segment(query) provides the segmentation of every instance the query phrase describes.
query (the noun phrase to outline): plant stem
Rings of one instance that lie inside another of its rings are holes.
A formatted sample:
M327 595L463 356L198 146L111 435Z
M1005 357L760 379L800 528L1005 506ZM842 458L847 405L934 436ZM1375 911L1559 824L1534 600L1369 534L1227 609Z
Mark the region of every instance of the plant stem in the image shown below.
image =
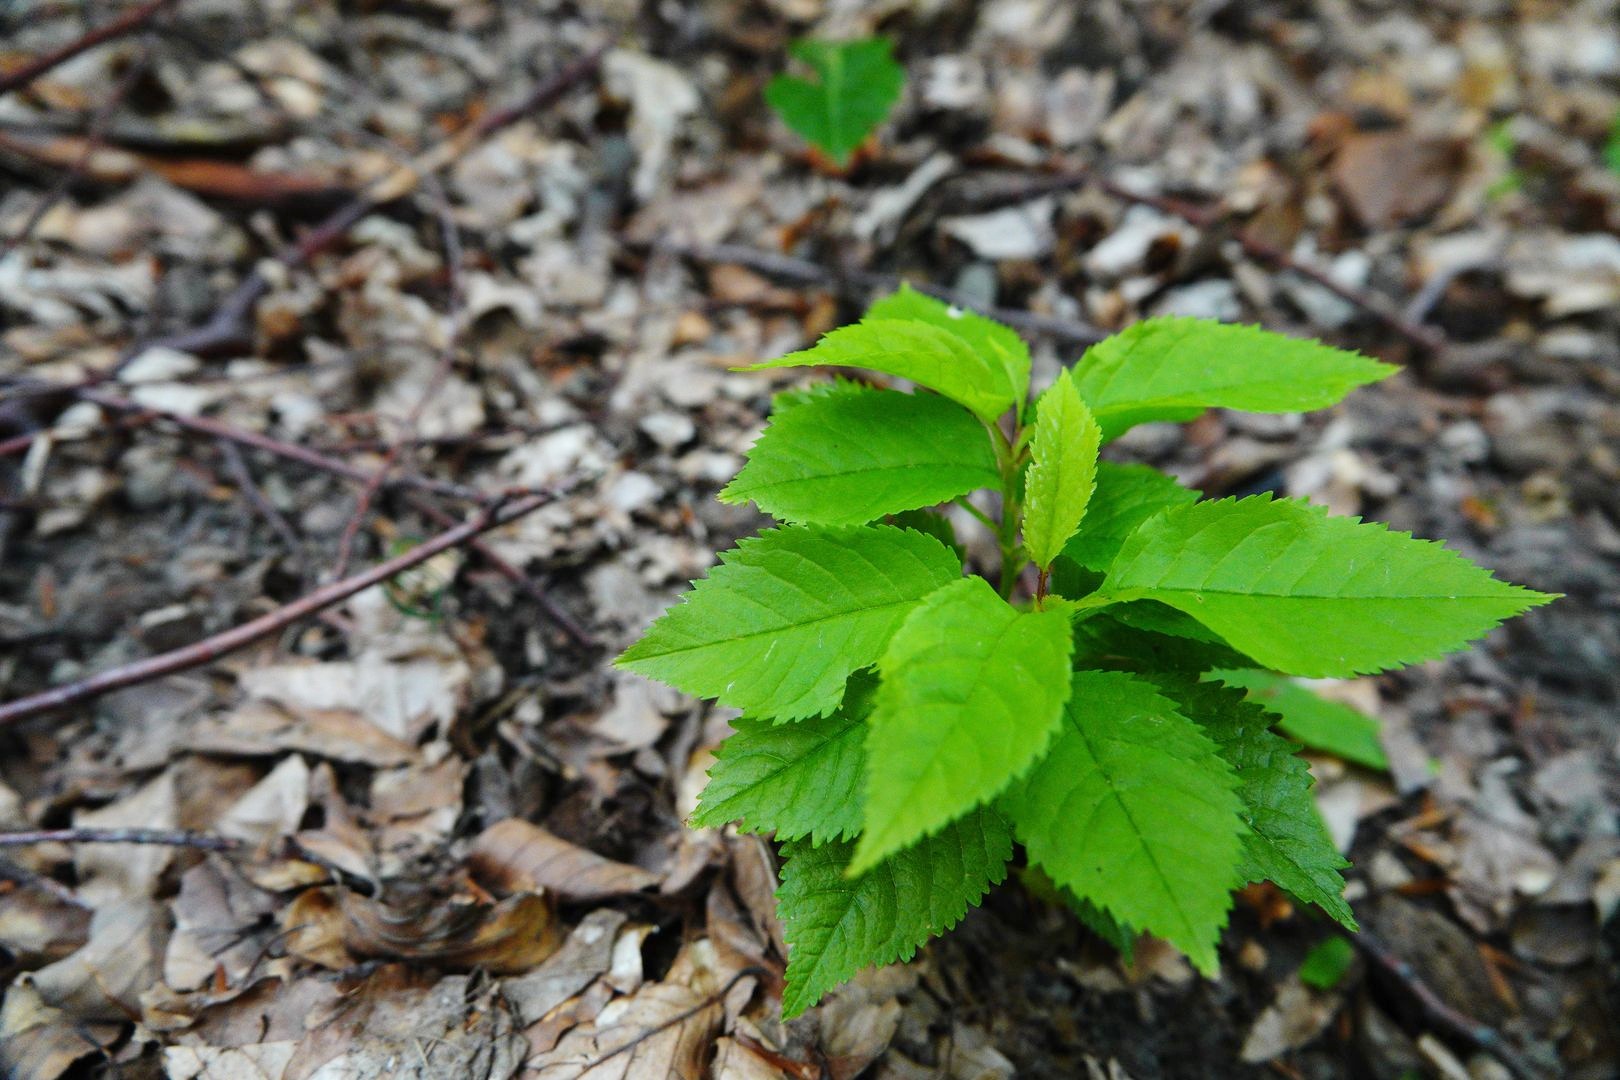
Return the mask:
M1000 526L996 529L1001 559L998 594L1004 599L1009 599L1023 568L1023 563L1018 557L1017 535L1021 517L1021 504L1017 495L1018 461L1012 442L997 426L991 425L1001 480L1002 509Z
M952 501L959 506L984 525L993 533L999 535L1000 526L990 516L970 502L966 496L960 496Z

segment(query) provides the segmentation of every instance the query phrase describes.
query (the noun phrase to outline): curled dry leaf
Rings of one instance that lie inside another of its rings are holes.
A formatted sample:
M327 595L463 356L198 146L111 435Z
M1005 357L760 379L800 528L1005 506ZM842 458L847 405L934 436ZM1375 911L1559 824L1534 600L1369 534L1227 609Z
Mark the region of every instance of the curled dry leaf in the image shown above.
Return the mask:
M551 903L544 895L526 891L493 903L461 898L446 899L427 890L390 901L372 899L335 886L301 892L282 916L288 951L333 970L352 967L358 958L400 960L454 970L479 968L500 974L528 971L557 951L561 939Z
M10 985L0 1006L0 1075L31 1080L56 1080L82 1059L99 1052L99 1047L87 1037L80 1024L67 1014L43 1001L30 979L25 976Z
M105 904L92 917L88 941L80 950L32 975L40 998L80 1019L120 1022L140 1014L140 994L159 980L168 933L168 913L150 900L134 897Z
M475 841L469 862L474 875L504 891L546 889L568 902L591 901L638 892L658 884L659 876L641 868L610 860L564 840L538 826L513 817L490 826Z
M571 933L558 951L532 972L504 983L502 988L503 996L513 1005L525 1027L536 1022L610 970L619 931L626 921L625 914L608 909L600 909L587 916Z

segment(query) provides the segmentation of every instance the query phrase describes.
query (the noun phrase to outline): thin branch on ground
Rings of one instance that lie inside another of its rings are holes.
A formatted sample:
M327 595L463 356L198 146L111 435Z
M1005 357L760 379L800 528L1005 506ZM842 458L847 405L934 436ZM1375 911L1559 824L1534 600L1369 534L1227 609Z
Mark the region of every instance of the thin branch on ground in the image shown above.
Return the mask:
M301 546L297 535L280 511L269 500L253 477L245 458L235 442L224 438L217 438L216 443L234 483L257 513L273 530L289 553L296 554Z
M64 828L34 830L0 831L0 848L58 843L103 843L184 847L215 851L232 851L241 847L241 842L233 838L184 830L133 828Z
M1373 967L1395 982L1419 1007L1424 1023L1450 1038L1464 1042L1495 1057L1521 1080L1535 1080L1536 1073L1523 1062L1495 1029L1463 1013L1447 1002L1425 982L1412 966L1370 932L1364 930L1350 937L1357 948Z
M102 147L113 118L150 66L152 50L149 41L136 61L132 63L106 100L97 110L86 132L83 150L72 166L58 177L52 188L41 196L18 231L0 244L0 258L29 242L50 211L63 199L82 178L93 157Z
M1406 316L1391 300L1345 283L1321 267L1295 258L1292 254L1242 228L1231 228L1231 222L1218 206L1199 205L1178 198L1140 191L1085 168L1026 179L963 196L958 202L976 209L988 209L1092 185L1122 202L1144 206L1182 220L1200 230L1213 233L1225 228L1247 256L1307 279L1369 315L1413 345L1428 352L1440 351L1447 344L1445 336L1438 330Z
M543 507L565 493L566 487L486 506L470 520L365 571L330 584L254 620L195 643L122 666L0 706L0 729L120 690L205 665L273 634L447 551Z
M626 245L665 253L703 264L732 264L789 283L826 287L849 299L866 300L872 293L895 290L905 280L901 276L865 270L831 268L808 260L738 244L703 245L673 240L660 240L648 245ZM911 281L913 288L956 306L973 309L1025 333L1080 345L1092 345L1107 336L1106 332L1083 321L1047 316L1020 310L984 306L976 300L953 289Z
M0 76L0 97L25 87L61 65L94 48L129 35L141 29L178 0L150 0L101 26L93 28L72 42L30 61L13 71Z

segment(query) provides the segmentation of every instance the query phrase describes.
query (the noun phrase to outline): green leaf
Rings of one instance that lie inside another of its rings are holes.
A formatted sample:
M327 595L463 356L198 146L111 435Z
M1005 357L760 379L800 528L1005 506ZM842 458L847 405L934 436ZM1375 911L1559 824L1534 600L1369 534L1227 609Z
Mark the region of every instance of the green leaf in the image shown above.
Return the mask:
M1026 476L1023 528L1025 548L1036 565L1045 570L1081 525L1096 485L1101 432L1070 378L1060 378L1037 402L1035 430L1030 445L1032 462Z
M1612 121L1608 138L1604 150L1604 160L1611 171L1620 174L1620 110L1617 110Z
M958 540L952 523L942 514L933 510L917 509L891 515L887 523L897 527L917 531L933 537L951 550L960 561L964 556L965 550Z
M1254 669L1222 669L1211 673L1211 677L1231 686L1245 690L1249 699L1277 716L1279 730L1309 747L1376 770L1388 771L1389 764L1380 742L1378 721L1350 706L1323 698L1287 676Z
M1348 972L1354 959L1354 946L1348 939L1335 935L1321 941L1308 952L1298 972L1299 978L1305 985L1321 990L1331 990L1340 984Z
M715 568L616 660L617 665L753 715L783 720L825 714L838 706L850 674L876 662L891 636L918 601L943 585L960 579L961 567L954 555L930 536L886 526L843 528L789 525L740 542Z
M915 289L903 282L899 290L874 302L865 312L864 319L895 319L920 321L959 336L978 353L997 362L1016 391L1017 404L1021 405L1027 392L1032 364L1028 346L1013 329L979 314L946 303Z
M1350 908L1343 898L1344 882L1339 871L1349 865L1335 847L1319 815L1311 793L1313 781L1305 762L1296 754L1297 746L1270 731L1272 717L1236 690L1214 683L1176 682L1165 684L1167 691L1219 746L1221 754L1237 773L1248 833L1244 838L1243 875L1247 881L1270 880L1301 901L1315 904L1347 930L1358 928Z
M1091 407L1108 440L1144 421L1188 421L1210 406L1269 413L1304 411L1331 406L1357 387L1386 378L1398 368L1313 341L1296 339L1251 327L1183 317L1162 317L1142 321L1090 348L1073 371L1078 390Z
M981 578L966 578L941 589L915 608L897 631L879 663L881 682L869 722L865 824L853 864L858 873L998 794L1039 756L1057 727L1069 687L1068 672L1072 643L1066 614L1061 611L1024 612L1010 606Z
M997 486L1000 479L994 450L984 426L959 406L942 398L846 385L838 391L814 396L776 414L749 453L747 464L718 497L729 504L753 501L763 510L782 521L843 525L862 524L889 514L934 505L979 488Z
M1129 535L1146 520L1161 511L1193 503L1199 498L1199 492L1183 486L1173 478L1149 466L1101 462L1098 467L1096 488L1080 530L1064 545L1063 554L1084 568L1099 572L1106 571Z
M1020 400L1023 390L997 357L983 355L964 337L921 321L883 318L867 320L831 331L810 348L744 368L750 370L808 366L837 366L862 368L910 380L963 405L986 422L992 422Z
M1218 637L1181 612L1150 601L1138 601L1088 615L1074 626L1075 656L1086 661L1081 666L1152 673L1162 671L1195 673L1250 662L1220 641ZM1193 636L1185 632L1189 623L1200 632Z
M893 59L892 43L886 38L876 37L842 42L830 42L806 39L791 43L789 53L809 66L819 77L814 81L784 74L774 77L765 89L766 101L791 129L843 166L852 153L882 122L899 99L905 80L905 69Z
M859 672L851 680L840 708L829 715L786 724L742 718L732 721L733 733L720 747L690 824L696 828L717 827L739 820L741 832L774 833L779 841L809 837L814 844L854 836L860 829L866 719L871 710L876 678Z
M784 845L785 865L777 898L789 950L782 1016L788 1020L818 1002L827 991L868 966L910 959L922 943L953 926L990 887L1002 880L1012 847L1010 831L1002 818L991 808L981 808L852 879L848 873L853 844L836 842L813 847L802 841Z
M1180 947L1201 971L1212 974L1218 966L1216 944L1231 904L1230 889L1241 856L1241 804L1235 793L1237 779L1213 742L1150 683L1120 672L1076 671L1063 725L1046 756L1001 801L1029 855L1058 883L1128 924L1151 932Z
M1128 538L1098 593L1118 599L1154 598L1193 616L1261 666L1297 675L1342 678L1429 659L1462 647L1504 619L1555 598L1502 582L1443 546L1348 517L1329 517L1324 509L1302 501L1255 497L1194 503L1151 518Z

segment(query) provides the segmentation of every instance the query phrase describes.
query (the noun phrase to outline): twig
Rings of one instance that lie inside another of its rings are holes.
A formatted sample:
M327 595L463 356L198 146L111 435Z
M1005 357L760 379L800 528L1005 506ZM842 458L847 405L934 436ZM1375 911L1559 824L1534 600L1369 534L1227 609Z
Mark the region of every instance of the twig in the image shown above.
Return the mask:
M1203 231L1216 231L1228 222L1218 208L1198 205L1179 199L1140 191L1085 168L1036 177L967 198L976 209L1026 201L1044 194L1066 191L1092 184L1119 201L1146 206L1182 220ZM1392 302L1372 293L1346 284L1321 267L1296 259L1292 254L1239 227L1230 234L1248 256L1310 280L1355 307L1370 314L1389 329L1425 351L1434 352L1445 348L1446 340L1442 333L1404 315Z
M301 546L296 534L280 511L270 502L254 479L244 457L235 442L224 438L217 438L216 443L235 484L250 504L272 529L290 553L296 554Z
M659 240L646 247L704 264L733 264L779 280L831 288L849 298L897 288L903 280L900 276L858 269L842 270L823 266L812 261L737 244L700 245L674 240ZM1013 309L984 307L974 299L952 289L913 282L913 288L956 306L973 309L1024 332L1079 345L1094 344L1107 336L1105 332L1087 323Z
M536 493L509 503L487 506L467 522L363 572L332 583L256 619L193 644L96 674L82 680L0 705L0 728L119 690L204 665L270 635L479 536L547 505L563 492L557 490Z
M178 0L148 0L150 1L101 26L92 29L74 41L43 55L15 70L0 77L0 97L28 85L46 73L89 50L132 33L141 28Z
M770 973L764 968L754 965L738 971L721 987L707 996L697 1004L647 1029L628 1041L595 1059L583 1071L588 1073L616 1057L646 1042L661 1033L720 1003L737 983L748 977L768 977Z
M475 539L468 545L471 551L527 595L557 627L563 631L577 646L588 650L598 648L599 642L559 605L525 572L501 556L485 542ZM452 520L444 510L425 498L413 495L406 498L413 508L442 526L450 524Z
M100 406L117 411L141 413L146 412L184 429L216 439L222 439L305 465L311 468L363 483L373 475L362 468L299 445L282 441L259 433L233 427L212 419L148 407L137 402L98 390L78 390L77 396ZM491 496L489 492L412 473L400 473L386 479L385 486L414 488L440 496L466 501L479 502Z
M137 62L132 64L91 120L80 156L57 180L50 190L42 195L23 224L14 235L0 244L0 258L28 242L47 215L67 194L82 176L93 157L103 145L111 120L148 68L152 56L149 42Z
M1350 936L1353 942L1371 964L1401 986L1420 1008L1425 1022L1447 1035L1495 1056L1520 1080L1536 1080L1536 1072L1523 1062L1495 1029L1463 1013L1448 1003L1420 977L1413 967L1372 934L1365 930Z
M185 847L214 851L231 851L240 848L241 842L233 838L184 830L133 828L65 828L41 830L0 831L0 848L58 843L105 843Z

